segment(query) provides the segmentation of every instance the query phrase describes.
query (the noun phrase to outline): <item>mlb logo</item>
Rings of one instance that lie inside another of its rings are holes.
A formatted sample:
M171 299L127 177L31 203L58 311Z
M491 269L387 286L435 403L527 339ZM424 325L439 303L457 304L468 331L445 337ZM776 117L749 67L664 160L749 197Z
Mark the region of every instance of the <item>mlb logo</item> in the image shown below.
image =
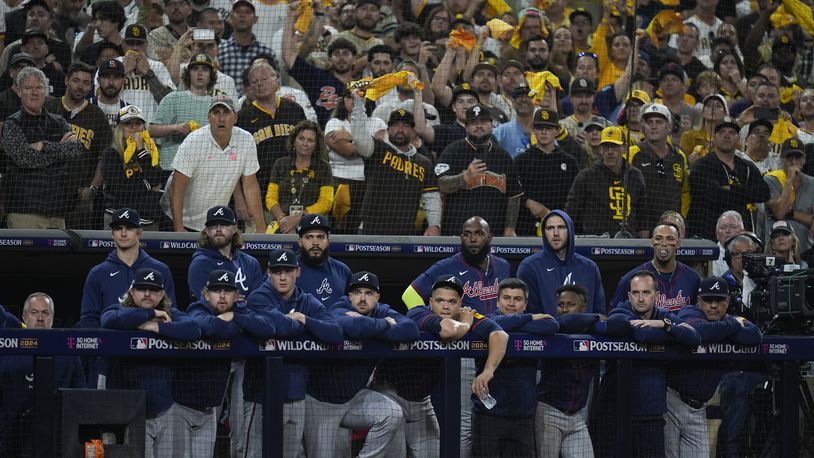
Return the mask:
M162 241L161 246L162 249L169 249L170 247L170 243L167 241Z
M356 245L352 245L348 244L350 245L346 245L346 251L347 251L351 252L356 251Z
M148 339L143 337L132 337L131 340L130 345L131 349L137 350L146 349L148 348Z
M589 341L587 340L579 340L573 342L573 347L574 351L582 352L586 352L589 351Z
M705 346L703 345L699 345L693 352L693 353L700 354L706 354L707 352L707 350Z
M597 255L601 253L601 251L599 247L593 247L591 251L593 255Z
M423 253L424 251L424 246L420 246L420 245L415 247L415 252L418 253Z
M99 247L99 240L91 240L90 243L90 247Z
M276 351L277 347L276 345L276 341L273 339L269 339L265 342L260 344L260 350L263 351Z

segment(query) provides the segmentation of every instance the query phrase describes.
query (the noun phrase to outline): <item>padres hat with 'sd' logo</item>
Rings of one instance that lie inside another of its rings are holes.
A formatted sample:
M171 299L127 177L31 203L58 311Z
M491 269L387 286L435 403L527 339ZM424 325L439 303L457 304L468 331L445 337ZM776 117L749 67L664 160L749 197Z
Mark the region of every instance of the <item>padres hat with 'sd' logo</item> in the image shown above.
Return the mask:
M147 29L143 25L139 24L134 24L127 26L124 39L128 40L147 41Z
M805 152L804 145L801 141L794 137L788 139L783 143L781 152L781 156L785 156L796 155L805 156Z
M188 63L188 67L193 67L191 66L198 65L207 66L213 69L215 68L214 63L211 57L206 54L202 53L196 53L198 54L193 54L190 58Z
M403 122L415 127L415 122L413 114L409 111L405 109L396 109L391 112L388 121L388 126L391 126L396 123Z
M609 126L602 130L600 144L607 144L624 145L624 136L623 132L621 128L617 126Z
M544 109L540 109L535 112L533 119L533 126L539 127L542 126L559 127L559 119L558 114L556 111Z

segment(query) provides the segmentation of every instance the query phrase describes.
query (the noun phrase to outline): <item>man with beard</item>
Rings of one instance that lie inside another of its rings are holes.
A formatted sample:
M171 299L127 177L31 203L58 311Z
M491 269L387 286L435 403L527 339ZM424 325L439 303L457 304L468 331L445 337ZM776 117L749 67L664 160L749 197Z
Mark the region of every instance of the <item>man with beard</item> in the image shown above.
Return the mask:
M530 144L530 136L534 111L534 107L531 96L529 98L529 88L525 83L514 88L510 94L514 110L515 116L512 121L499 125L494 131L494 135L501 147L509 153L514 158L529 148Z
M106 116L111 128L115 128L118 124L118 114L121 109L129 104L120 97L124 84L125 73L123 63L117 60L110 60L98 68L98 88L97 95L90 98L90 103L99 107Z
M94 222L93 201L102 183L100 160L103 151L111 144L113 136L105 115L98 107L89 103L86 98L92 85L91 83L95 69L83 63L75 63L69 67L65 78L66 92L64 96L47 102L45 106L49 112L63 116L69 123L72 131L84 148L84 154L73 162L65 192L69 195L76 195L78 200L74 209L66 216L66 227L70 229L95 228L101 224L101 217Z
M511 267L508 261L491 253L491 244L493 236L488 222L477 216L473 216L464 223L460 234L461 252L437 262L413 280L401 297L408 309L427 303L433 284L441 277L448 274L458 277L464 285L464 293L461 298L463 305L471 308L485 315L493 313L496 309L498 286L501 281L511 276Z
M373 36L373 32L381 17L379 1L373 0L361 0L356 2L356 6L354 14L355 18L355 24L352 29L343 31L334 36L334 40L343 39L347 40L355 46L356 50L356 60L353 65L354 73L361 71L368 64L367 53L373 47L385 43L379 38Z
M593 106L596 93L596 85L591 81L584 78L575 78L570 85L569 97L574 109L574 113L560 121L560 125L574 138L579 142L584 144L584 136L580 135L584 129L584 125L593 115Z
M692 128L697 125L701 114L695 107L688 104L684 99L687 89L687 76L681 66L673 62L664 65L659 73L659 87L662 93L662 104L668 108L671 114L672 124L669 129L670 135L676 139L680 139L681 135L684 131Z
M287 17L282 41L283 61L289 70L289 75L296 79L308 96L316 111L320 126L324 128L338 102L340 102L347 85L353 79L354 71L353 63L357 52L356 46L350 41L344 38L337 38L329 46L327 51L331 66L329 70L324 70L307 62L304 56L300 56L296 49L294 33L294 25L302 13L303 8L298 0L289 4Z
M506 236L516 236L515 230L520 201L523 192L516 175L511 156L498 145L491 141L492 127L492 118L487 108L482 105L477 105L467 110L466 121L467 137L451 144L444 150L435 169L441 192L445 194L445 205L441 227L446 235L453 235L454 228L461 227L464 221L474 214L481 216L492 224L494 232Z
M297 229L299 250L297 258L301 273L295 284L305 293L310 293L328 308L343 298L352 276L352 272L346 264L330 256L329 251L331 226L326 217L316 214L303 214Z
M230 23L233 28L233 36L219 43L219 57L220 69L225 73L233 78L239 95L243 95L244 91L242 73L245 68L250 66L255 57L261 54L274 56L274 52L264 42L259 40L253 32L253 27L258 20L254 3L245 0L241 0L233 2L229 18Z
M414 101L413 113L403 109L394 110L388 118L387 140L381 140L370 135L366 126L368 119L365 114L364 101L359 90L353 90L354 106L351 118L351 132L359 154L364 158L366 185L365 194L361 207L361 219L360 232L364 234L403 235L418 235L415 219L421 203L425 209L427 225L424 235L441 235L441 202L436 176L432 172L432 163L427 157L419 153L413 143L416 138L416 119L413 114L417 113L422 124L424 115L421 97L417 95Z
M528 40L525 60L529 71L534 72L540 72L548 69L549 49L548 43L543 35L536 35Z
M473 70L471 80L472 86L478 94L479 103L487 108L493 120L500 124L507 122L509 117L505 114L510 110L504 109L499 106L505 103L500 97L498 93L497 79L499 72L497 66L485 61L477 64Z
M676 259L676 252L680 245L679 229L671 224L659 224L654 228L651 243L653 250L653 259L633 269L623 276L618 285L609 306L614 307L627 300L631 278L637 272L643 270L652 272L657 279L658 294L655 306L671 312L677 312L686 306L696 303L696 295L701 280L698 274L690 267Z
M424 92L414 90L409 82L409 84L399 85L390 93L379 100L377 106L371 115L386 122L389 115L394 110L403 108L412 112L415 97L420 97L424 108L424 113L425 124L431 127L435 127L440 125L440 116L437 109L432 105L423 101ZM411 60L405 60L400 63L395 71L409 71L419 80L421 79L420 74L425 70L421 70L418 64ZM380 77L385 73L392 73L392 66L389 70L379 74ZM394 93L395 91L395 97L388 97ZM377 50L373 47L371 51ZM373 76L378 77L374 72ZM380 52L378 55L383 56Z
M189 0L169 0L164 3L165 12L168 22L167 24L151 31L148 36L148 41L147 56L151 59L160 61L169 67L169 58L175 45L179 39L188 29L187 21L191 12Z
M373 78L377 78L389 73L392 73L395 66L396 51L388 45L382 44L371 47L367 53L367 70Z

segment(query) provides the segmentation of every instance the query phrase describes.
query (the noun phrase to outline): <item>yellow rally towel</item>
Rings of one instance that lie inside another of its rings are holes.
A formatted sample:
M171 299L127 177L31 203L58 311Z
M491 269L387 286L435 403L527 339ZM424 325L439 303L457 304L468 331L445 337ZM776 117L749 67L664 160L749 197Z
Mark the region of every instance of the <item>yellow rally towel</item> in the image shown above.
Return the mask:
M146 130L141 132L142 137L144 141L144 146L151 156L151 165L154 167L158 165L159 161L159 153L154 141L152 139ZM124 163L129 163L135 153L136 144L129 136L126 140L126 148L124 152Z
M786 140L797 136L797 127L782 117L780 117L775 124L772 131L769 139L772 144L781 145Z
M799 0L782 0L782 3L786 11L794 16L801 28L809 34L814 34L814 13L812 13L812 9L804 4Z
M777 29L781 29L796 23L797 22L795 16L791 14L786 11L784 6L782 4L775 12L770 15L770 20L773 28Z
M518 25L515 28L509 43L515 49L519 49L522 43L522 39L519 32L523 29L526 17L522 15L519 19ZM549 31L546 26L544 21L540 21L540 34L545 37L549 37Z
M784 170L773 170L766 173L765 175L775 177L778 181L782 189L785 189L787 180L786 174ZM791 195L791 204L795 203L796 196L796 192L792 186Z
M295 24L295 30L303 34L307 32L313 17L314 12L312 0L304 0L302 4L301 9L300 15Z
M449 34L450 42L450 47L453 49L461 45L467 52L471 52L474 47L477 43L477 39L475 35L459 26Z
M652 42L658 47L660 42L658 37L676 33L683 33L684 31L683 17L678 13L672 10L662 10L653 18L645 31Z
M352 203L350 197L349 185L344 184L339 184L336 189L333 208L332 209L332 213L335 218L342 218L347 215L351 208Z
M377 78L367 77L357 81L352 82L347 86L352 89L356 88L363 89L365 93L365 98L376 101L397 86L408 84L409 76L413 72L405 71L398 72L387 74ZM413 90L424 90L424 84L420 81L416 80L412 86Z
M780 90L780 101L784 104L788 104L792 102L796 93L802 94L803 90L801 87L794 83L791 87L785 87Z
M547 84L556 89L563 90L558 77L548 71L544 71L542 72L525 72L525 76L530 88L529 96L533 98L533 103L538 106L542 101L546 88L546 84Z
M485 17L490 18L494 18L499 16L505 13L512 11L512 8L503 0L487 0L486 5L484 9L484 13Z
M194 120L191 120L187 122L187 123L189 127L191 132L192 132L200 128L200 124L198 122Z
M491 38L502 41L506 35L514 31L514 27L506 22L499 19L491 19L485 24L489 29Z
M660 3L666 6L679 6L680 4L680 0L660 0Z

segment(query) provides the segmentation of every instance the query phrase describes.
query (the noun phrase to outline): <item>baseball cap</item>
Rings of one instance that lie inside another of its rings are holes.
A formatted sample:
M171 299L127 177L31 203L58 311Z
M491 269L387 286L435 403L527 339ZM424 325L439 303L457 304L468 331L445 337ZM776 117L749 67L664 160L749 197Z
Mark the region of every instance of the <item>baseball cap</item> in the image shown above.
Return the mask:
M577 8L569 14L569 22L573 22L574 18L577 16L583 16L589 19L589 20L593 25L593 16L587 11L583 8Z
M225 287L233 289L237 289L235 278L235 274L229 271L221 269L210 271L208 280L206 285L208 289L216 286Z
M147 41L147 29L143 25L139 24L133 24L126 27L125 33L124 40L130 40Z
M331 230L331 226L326 217L318 214L303 214L299 224L297 227L297 233L301 236L306 232L312 230L322 230L329 234Z
M118 60L114 59L106 62L102 64L99 68L98 72L99 76L110 74L117 74L124 77L125 73L123 63Z
M31 66L35 65L33 57L27 53L21 52L13 55L10 61L9 66L10 68L21 62L26 62Z
M464 83L454 87L452 94L452 99L451 103L454 104L457 99L460 95L467 94L472 95L477 101L478 97L477 92L472 89L470 83Z
M623 132L621 128L617 126L609 126L604 128L601 134L600 144L610 143L617 145L624 145L624 136Z
M120 109L119 114L119 123L127 122L132 119L139 119L143 122L146 122L145 118L141 109L134 105L129 105Z
M26 43L29 39L34 38L39 38L43 39L47 44L48 40L48 37L46 33L42 31L35 29L28 29L23 35L21 41L22 43Z
M236 1L232 3L231 9L233 10L239 6L244 5L242 6L247 6L252 9L253 13L254 12L256 11L255 7L251 1L247 0L236 0Z
M583 78L577 78L572 81L570 88L569 95L573 95L582 92L586 92L592 94L596 94L596 85L591 81L587 79Z
M698 297L729 297L729 290L727 282L723 278L717 277L709 277L702 280L698 290Z
M473 67L472 75L473 75L482 69L486 69L492 72L496 77L499 76L500 71L495 65L487 61L482 61L477 64Z
M517 60L513 59L511 59L502 64L500 71L501 75L505 70L509 68L514 67L518 69L522 72L524 72L525 68L523 64Z
M773 129L773 125L770 120L764 119L757 119L749 124L747 136L751 134L754 129L761 126L766 127L770 133Z
M793 231L788 222L784 220L780 220L773 223L771 232L769 237L772 237L779 233L793 234Z
M380 8L381 6L379 2L375 0L359 0L355 3L357 8L367 3L372 4Z
M717 93L713 93L706 96L703 100L702 106L706 106L707 102L711 100L716 99L722 104L727 114L728 114L728 112L727 103L725 97L721 94Z
M25 11L27 11L36 6L42 7L43 8L50 13L51 9L48 5L46 1L42 0L30 0L26 2L25 3L24 7Z
M640 113L640 119L644 120L646 116L651 115L659 115L665 118L668 124L672 122L672 116L669 108L662 104L656 103L651 103L644 107L644 108Z
M190 58L188 63L188 67L192 67L194 65L202 65L207 66L213 69L215 68L212 58L206 54L202 53L196 53L198 54L193 54Z
M454 276L450 274L446 274L437 278L432 287L432 292L439 288L447 288L455 290L459 295L463 296L463 286L461 280Z
M587 120L584 126L584 130L586 130L590 127L599 127L601 130L611 125L610 121L603 117L599 116L593 116Z
M229 225L235 225L237 224L234 213L231 208L224 206L216 206L209 209L207 212L206 226L210 226L219 223L225 223Z
M350 292L352 289L360 287L365 287L373 290L379 293L379 284L378 277L374 274L370 272L366 271L361 271L353 274L347 288L347 292Z
M559 120L558 113L555 111L544 109L539 109L534 113L533 122L533 126L550 126L559 127Z
M805 156L804 145L796 138L790 138L783 142L781 152L781 156L789 155L794 153L799 154Z
M790 41L789 37L784 35L777 38L773 41L772 46L772 50L777 50L782 48L787 47L796 52L797 48L796 44L791 40Z
M530 91L529 87L523 83L521 83L512 89L510 93L510 98L514 98L522 96L528 96Z
M670 74L674 75L678 77L683 81L685 77L685 73L681 66L673 62L670 62L661 67L658 78L660 82L665 76Z
M135 227L141 227L141 221L139 213L136 210L128 208L119 208L121 209L114 210L112 214L112 219L108 226L112 227L118 224L124 224L129 225Z
M233 112L235 111L234 104L233 100L229 97L223 94L218 94L220 95L215 96L209 106L209 111L218 106L223 106Z
M490 112L488 108L479 104L469 108L466 113L466 122L470 122L479 119L488 119L490 122L493 119Z
M145 268L137 271L134 277L132 286L150 286L162 289L164 289L164 279L161 273L154 269L149 268Z
M403 122L408 124L414 127L415 125L414 115L409 111L405 109L398 109L392 111L388 119L388 126L392 125L399 122Z
M740 131L740 127L734 119L728 116L726 116L716 125L714 129L714 133L717 133L721 128L729 127L737 131Z
M632 100L637 100L644 104L647 104L651 102L650 96L647 92L643 90L638 89L636 90L632 90L630 94L625 98L625 105Z
M297 268L298 266L296 255L293 251L286 249L278 249L271 252L269 256L269 263L268 268L271 269L278 267L282 267Z

